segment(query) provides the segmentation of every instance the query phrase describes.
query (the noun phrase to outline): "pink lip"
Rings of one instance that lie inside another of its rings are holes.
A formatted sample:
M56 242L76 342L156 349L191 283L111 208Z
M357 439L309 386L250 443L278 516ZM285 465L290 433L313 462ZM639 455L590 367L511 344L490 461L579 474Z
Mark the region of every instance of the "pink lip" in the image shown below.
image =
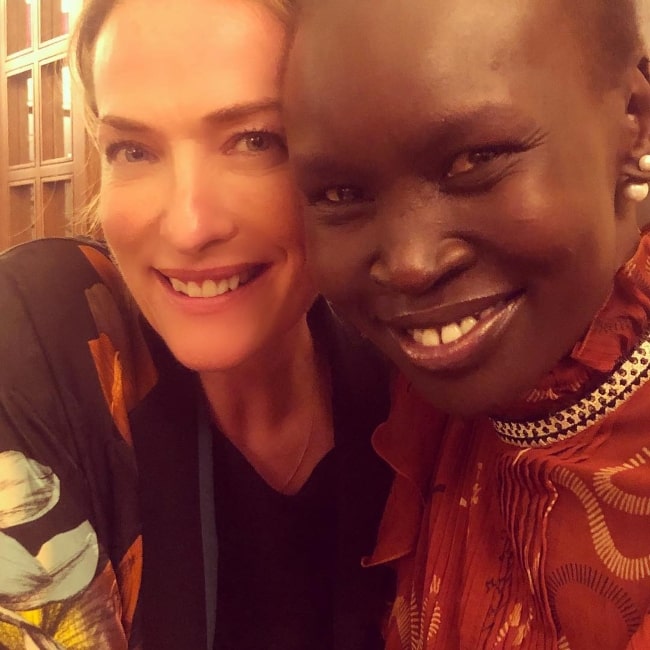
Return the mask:
M523 302L523 293L508 299L478 310L483 311L490 309L472 330L451 343L434 346L425 346L414 341L405 329L427 328L426 324L412 324L416 319L409 319L406 327L394 327L392 323L389 329L391 335L411 364L429 371L448 371L461 370L478 364L481 360L496 344L512 321ZM465 311L462 317L474 314L478 311ZM454 318L445 322L458 322ZM434 326L429 319L428 327Z
M247 272L254 274L260 274L268 264L260 264L244 263L242 264L200 269L160 268L154 269L160 274L168 278L174 278L186 283L191 281L199 283L209 279L217 281Z
M166 298L175 308L191 316L210 315L232 307L236 303L246 298L264 277L271 265L241 265L229 267L220 267L216 269L195 270L177 269L163 269L154 271ZM252 277L244 285L240 285L236 290L226 292L217 296L206 298L193 298L174 290L167 276L186 282L202 282L208 279L217 280L227 278L254 268Z

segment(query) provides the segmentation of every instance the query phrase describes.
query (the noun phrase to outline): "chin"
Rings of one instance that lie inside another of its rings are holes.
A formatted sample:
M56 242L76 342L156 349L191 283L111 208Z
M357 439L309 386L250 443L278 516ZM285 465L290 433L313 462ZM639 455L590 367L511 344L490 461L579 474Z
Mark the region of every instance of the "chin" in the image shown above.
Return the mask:
M423 398L433 406L443 412L453 415L466 418L473 417L488 413L495 409L494 403L489 396L482 394L469 394L466 390L453 388L444 390L440 390L440 384L436 382L436 386L432 386L430 382L422 381L413 381L413 385Z
M434 377L418 368L402 366L402 371L422 397L433 406L441 411L465 418L486 415L496 415L502 412L537 383L530 376L522 377L504 370L497 373L488 373L485 368L468 373L451 373ZM508 381L503 379L507 373Z
M250 352L239 350L235 348L212 350L205 346L188 346L187 343L183 344L176 344L173 342L166 342L172 354L179 363L190 370L200 373L205 372L215 372L226 371L239 366L250 356Z

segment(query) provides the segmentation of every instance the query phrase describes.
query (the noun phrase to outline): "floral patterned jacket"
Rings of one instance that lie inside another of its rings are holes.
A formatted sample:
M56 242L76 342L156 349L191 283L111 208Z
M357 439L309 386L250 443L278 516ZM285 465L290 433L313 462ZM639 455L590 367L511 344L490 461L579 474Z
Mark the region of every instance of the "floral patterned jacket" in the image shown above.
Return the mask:
M201 481L196 377L174 360L160 340L140 318L103 246L89 240L51 239L31 242L0 254L0 650L151 650L198 650L211 647L209 622L217 598L213 563L204 561L206 543L201 494L212 493ZM387 409L385 372L347 341L332 315L316 316L331 354L337 431L350 448L340 472L340 566L355 567L360 557L371 549L391 475L370 449L370 434ZM335 596L335 648L342 650L364 650L390 595L392 579L370 573L352 568Z

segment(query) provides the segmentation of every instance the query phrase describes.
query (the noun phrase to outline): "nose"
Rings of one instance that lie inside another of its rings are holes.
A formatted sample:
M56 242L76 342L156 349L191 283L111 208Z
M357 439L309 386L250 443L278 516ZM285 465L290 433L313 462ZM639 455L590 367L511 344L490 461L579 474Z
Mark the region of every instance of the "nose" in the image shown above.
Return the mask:
M399 214L389 208L377 220L375 253L370 266L370 276L378 284L390 290L416 295L422 294L462 273L476 262L476 253L474 245L448 225L450 215L440 215L431 201Z
M227 191L220 179L222 173L198 148L189 142L178 146L172 155L171 175L161 221L161 234L178 252L191 253L196 252L211 244L232 239L237 233L237 219L230 207L230 203L224 195Z

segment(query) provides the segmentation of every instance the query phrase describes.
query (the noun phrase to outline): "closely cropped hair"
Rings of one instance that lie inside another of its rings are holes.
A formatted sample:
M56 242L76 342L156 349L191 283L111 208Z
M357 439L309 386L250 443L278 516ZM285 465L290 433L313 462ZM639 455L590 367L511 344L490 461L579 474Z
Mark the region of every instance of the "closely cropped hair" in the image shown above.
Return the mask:
M97 109L96 105L92 72L95 43L106 20L114 7L118 5L121 0L87 0L77 22L70 39L69 57L74 76L83 86L87 107L90 113L96 115ZM291 22L293 5L293 0L253 0L274 13L279 20L288 28ZM187 5L189 12L191 9L191 1Z
M637 64L645 54L637 10L637 0L560 0L562 7L571 17L575 27L576 37L580 39L593 64L591 70L597 85L609 86L616 82L625 68L631 64Z

